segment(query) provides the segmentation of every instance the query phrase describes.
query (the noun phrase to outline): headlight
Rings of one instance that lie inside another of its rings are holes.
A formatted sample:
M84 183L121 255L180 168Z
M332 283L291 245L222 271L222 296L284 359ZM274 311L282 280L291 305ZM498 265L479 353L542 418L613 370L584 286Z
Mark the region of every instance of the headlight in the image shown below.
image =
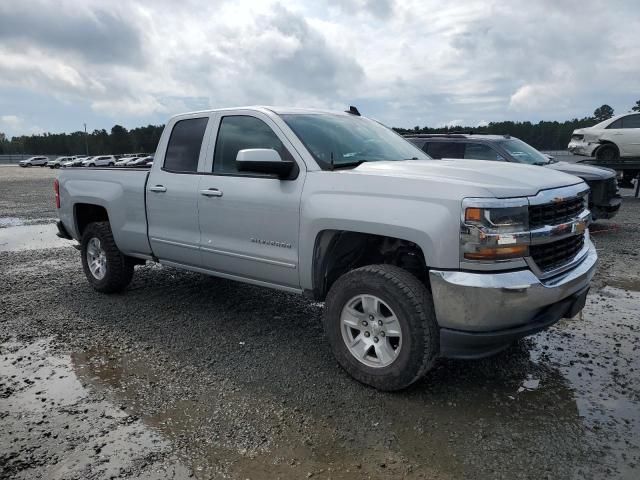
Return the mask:
M466 261L487 262L505 261L528 256L530 237L528 215L528 203L526 199L497 200L485 199L465 199L462 206L461 233L461 257Z

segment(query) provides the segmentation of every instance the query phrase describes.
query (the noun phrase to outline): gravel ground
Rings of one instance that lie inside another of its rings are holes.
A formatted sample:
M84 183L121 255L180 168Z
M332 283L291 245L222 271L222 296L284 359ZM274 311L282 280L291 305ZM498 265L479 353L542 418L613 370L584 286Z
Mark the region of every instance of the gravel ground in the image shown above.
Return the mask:
M333 478L415 478L438 479L479 478L638 478L640 474L640 322L639 200L627 198L618 217L594 226L594 237L602 261L584 312L518 344L498 356L480 361L441 361L425 380L401 393L381 393L352 381L336 364L321 331L322 306L296 296L154 265L138 266L133 284L124 294L105 296L91 290L84 278L77 251L69 246L44 249L46 237L22 246L13 244L0 254L0 478ZM47 169L0 168L0 223L1 240L15 238L31 224L49 224L54 216L51 182L56 173Z

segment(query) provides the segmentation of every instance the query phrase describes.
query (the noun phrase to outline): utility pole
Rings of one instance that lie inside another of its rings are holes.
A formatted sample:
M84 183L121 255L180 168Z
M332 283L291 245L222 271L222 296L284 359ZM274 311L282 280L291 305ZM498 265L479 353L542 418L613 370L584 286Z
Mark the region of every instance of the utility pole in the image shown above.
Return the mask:
M85 145L86 153L87 157L89 153L88 150L88 140L86 124L85 122L84 124L85 140Z

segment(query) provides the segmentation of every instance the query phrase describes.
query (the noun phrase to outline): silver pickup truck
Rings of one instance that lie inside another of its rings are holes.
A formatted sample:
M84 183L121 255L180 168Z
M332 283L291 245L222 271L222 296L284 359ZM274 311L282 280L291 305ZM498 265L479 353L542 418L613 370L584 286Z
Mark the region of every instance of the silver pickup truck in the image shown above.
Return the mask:
M498 352L514 341L581 311L596 264L596 252L589 238L588 187L577 177L532 166L472 160L436 161L385 126L357 114L300 109L251 107L190 113L171 118L161 136L152 169L63 169L55 183L59 236L80 241L82 265L89 283L100 292L122 291L132 279L134 265L148 261L295 293L325 302L324 329L338 362L357 380L380 389L397 390L412 384L431 368L438 357L477 358Z

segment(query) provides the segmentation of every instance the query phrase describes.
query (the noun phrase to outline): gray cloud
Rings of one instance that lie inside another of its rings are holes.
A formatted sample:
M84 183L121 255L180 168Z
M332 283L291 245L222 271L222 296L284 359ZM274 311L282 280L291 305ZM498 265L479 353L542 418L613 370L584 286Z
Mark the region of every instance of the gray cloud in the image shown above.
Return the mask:
M383 20L388 18L392 15L394 8L394 0L329 0L329 4L337 7L346 13L351 15L364 13L369 14L379 19Z
M354 59L344 52L330 48L321 33L311 28L304 18L287 10L280 5L276 5L272 14L266 20L265 25L267 29L271 28L278 32L296 46L284 55L276 54L264 59L259 63L265 63L267 70L274 79L289 87L298 90L306 90L316 94L329 95L363 79L364 75L363 69ZM256 53L260 55L259 49Z
M81 117L106 128L116 123L134 126L147 121L160 122L171 114L193 109L251 104L281 104L335 108L356 104L365 113L395 126L440 125L456 120L472 125L481 121L559 119L590 114L597 105L610 102L617 110L630 108L640 91L640 55L635 34L640 28L637 0L613 0L605 10L599 0L512 0L468 0L444 4L438 0L297 0L278 3L274 0L57 0L0 0L0 113L22 119L20 125L8 117L0 127L7 132L29 131L34 125L57 132L69 121L75 129Z
M1 2L0 7L0 40L18 45L28 45L56 53L65 52L79 55L89 62L94 63L133 64L142 62L144 57L142 53L142 34L140 26L120 15L114 5L90 8L85 4L73 4L69 2L23 1L17 2Z

